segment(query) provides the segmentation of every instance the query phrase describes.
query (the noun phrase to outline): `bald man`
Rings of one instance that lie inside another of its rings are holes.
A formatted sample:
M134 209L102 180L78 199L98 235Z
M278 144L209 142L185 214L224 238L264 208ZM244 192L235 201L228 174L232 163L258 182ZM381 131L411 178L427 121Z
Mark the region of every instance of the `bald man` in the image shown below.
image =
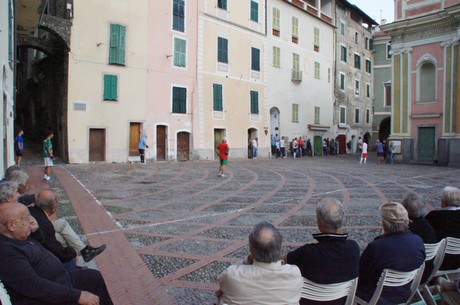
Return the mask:
M26 206L18 203L5 203L0 206L0 255L1 259L0 270L0 278L10 294L12 303L16 305L45 305L49 304L72 305L113 305L102 276L97 270L86 269L71 273L67 273L60 261L39 243L29 237L33 220Z

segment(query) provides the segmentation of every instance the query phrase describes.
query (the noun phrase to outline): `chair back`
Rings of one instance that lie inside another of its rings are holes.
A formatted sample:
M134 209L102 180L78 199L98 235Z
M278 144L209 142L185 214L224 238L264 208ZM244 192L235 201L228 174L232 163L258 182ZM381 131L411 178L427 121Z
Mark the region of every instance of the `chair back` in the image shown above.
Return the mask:
M460 239L458 238L451 237L447 237L445 238L446 242L445 249L444 253L443 258L444 259L445 254L456 255L460 255ZM434 276L448 276L449 274L458 273L460 272L460 268L456 268L458 269L448 270L437 270L437 272ZM442 264L442 259L440 264L441 266Z
M339 283L327 284L319 284L311 281L303 277L303 285L301 291L301 297L308 300L319 301L330 301L339 299L345 297L347 297L345 305L349 305L353 304L356 290L357 286L358 278L353 279L349 281Z
M422 276L424 268L424 263L419 268L408 272L402 272L390 269L384 269L378 282L374 294L368 304L373 305L377 304L380 297L382 291L385 286L390 287L396 287L403 286L411 282L411 293L409 299L403 304L407 304L412 298L416 292Z
M426 259L424 260L427 261L432 260L434 257L433 265L433 269L429 277L427 278L426 283L429 283L438 271L442 263L444 256L446 248L446 239L444 239L439 242L435 244L425 244Z
M0 280L0 300L2 305L12 305L9 294L8 293L2 282Z

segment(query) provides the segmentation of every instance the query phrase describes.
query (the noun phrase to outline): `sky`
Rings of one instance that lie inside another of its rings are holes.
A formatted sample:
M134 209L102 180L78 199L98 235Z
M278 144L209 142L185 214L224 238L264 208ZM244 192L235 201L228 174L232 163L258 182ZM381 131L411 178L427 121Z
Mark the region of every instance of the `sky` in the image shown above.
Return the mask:
M386 19L388 24L394 20L394 0L349 0L347 1L357 6L364 12L378 23L380 24L381 19Z

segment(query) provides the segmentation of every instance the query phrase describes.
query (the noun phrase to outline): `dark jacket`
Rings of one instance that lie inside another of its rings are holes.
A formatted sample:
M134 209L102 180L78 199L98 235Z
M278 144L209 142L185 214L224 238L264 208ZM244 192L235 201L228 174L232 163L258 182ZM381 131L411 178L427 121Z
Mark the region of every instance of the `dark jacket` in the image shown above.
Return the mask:
M30 214L37 220L39 226L39 230L31 234L31 237L35 238L48 250L60 259L61 262L67 262L71 260L76 258L77 254L73 248L69 247L65 247L56 239L55 234L55 230L53 225L44 211L38 207L34 206L35 207L29 207Z

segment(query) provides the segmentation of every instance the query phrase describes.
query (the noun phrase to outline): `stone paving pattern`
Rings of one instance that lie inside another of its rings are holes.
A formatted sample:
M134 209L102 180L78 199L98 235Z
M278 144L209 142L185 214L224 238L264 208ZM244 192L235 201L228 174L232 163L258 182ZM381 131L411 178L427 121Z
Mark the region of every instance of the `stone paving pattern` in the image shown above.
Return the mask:
M253 225L263 220L270 221L282 231L284 252L313 240L311 234L316 232L315 206L323 197L332 197L341 201L346 208L346 232L363 247L380 233L379 206L386 201L401 201L409 191L422 195L431 208L440 208L440 191L447 185L460 187L460 169L415 165L377 165L372 156L366 165L358 165L358 155L289 159L230 160L227 178L217 178L218 162L172 162L140 164L112 164L58 165L53 170L56 180L49 186L61 191L62 213L94 246L105 242L109 248L97 258L97 266L104 276L116 305L170 304L189 305L206 305L215 303L214 292L217 288L217 276L230 264L239 261L248 254L247 236ZM42 167L36 165L27 168L32 180L40 180Z

